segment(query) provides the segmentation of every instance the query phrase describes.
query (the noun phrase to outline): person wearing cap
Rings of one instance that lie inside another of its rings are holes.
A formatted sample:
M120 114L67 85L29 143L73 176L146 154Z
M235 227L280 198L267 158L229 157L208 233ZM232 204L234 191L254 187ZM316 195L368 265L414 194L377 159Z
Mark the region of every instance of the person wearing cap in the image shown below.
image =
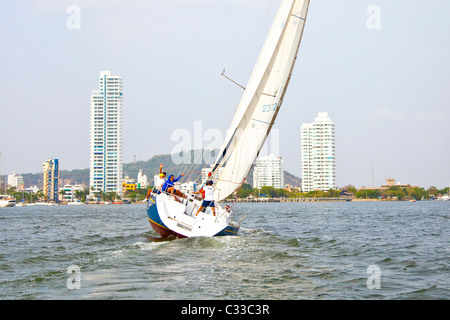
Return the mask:
M166 172L163 171L163 163L161 163L160 166L159 172L159 176L156 182L155 186L158 190L162 190L162 188L163 186L166 181Z
M211 207L212 209L214 217L215 215L214 196L214 192L213 181L209 180L211 181L207 181L205 186L200 190L197 192L193 192L196 193L200 193L204 192L204 199L201 205L196 214L196 217L200 211L204 208Z
M163 186L166 181L166 172L162 172L163 166L162 162L160 165L159 173L160 172L154 187L154 189L149 189L146 198L146 200L148 200L153 190L154 190L154 193L159 194L161 191Z
M155 186L158 190L162 190L163 187L166 182L166 174L167 173L163 172L161 173L160 173L158 178L157 179Z

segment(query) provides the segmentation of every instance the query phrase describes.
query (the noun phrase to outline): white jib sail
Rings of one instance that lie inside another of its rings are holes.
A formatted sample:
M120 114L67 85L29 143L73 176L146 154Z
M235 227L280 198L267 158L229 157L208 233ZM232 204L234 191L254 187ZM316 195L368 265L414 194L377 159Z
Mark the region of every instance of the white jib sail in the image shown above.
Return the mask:
M266 140L281 106L292 72L296 59L303 32L310 0L283 0L244 93L213 169L214 172L220 167L224 168L215 186L215 201L221 201L242 185Z

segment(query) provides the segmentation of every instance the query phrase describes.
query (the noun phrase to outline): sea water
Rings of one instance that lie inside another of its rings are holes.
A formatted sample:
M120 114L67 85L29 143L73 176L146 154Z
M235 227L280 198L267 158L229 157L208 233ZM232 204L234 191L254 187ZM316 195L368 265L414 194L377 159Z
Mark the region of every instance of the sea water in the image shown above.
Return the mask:
M247 213L247 217L238 236L160 241L148 223L145 204L119 205L39 206L0 208L0 299L248 299L450 299L449 222L450 202L381 202L256 203L237 203L233 208Z

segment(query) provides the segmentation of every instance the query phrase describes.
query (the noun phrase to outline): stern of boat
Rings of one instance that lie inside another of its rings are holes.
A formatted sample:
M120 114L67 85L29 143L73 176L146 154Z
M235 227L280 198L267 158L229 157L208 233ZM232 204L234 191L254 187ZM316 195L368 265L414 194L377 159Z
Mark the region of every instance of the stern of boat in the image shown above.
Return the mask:
M215 204L216 212L216 216L213 215L211 208L203 209L196 217L196 213L201 205L202 200L191 194L187 194L185 198L175 197L173 195L164 193L152 193L147 206L147 216L151 226L162 238L172 237L176 238L189 237L236 236L245 218L245 214L239 214L228 206L224 206L220 204Z

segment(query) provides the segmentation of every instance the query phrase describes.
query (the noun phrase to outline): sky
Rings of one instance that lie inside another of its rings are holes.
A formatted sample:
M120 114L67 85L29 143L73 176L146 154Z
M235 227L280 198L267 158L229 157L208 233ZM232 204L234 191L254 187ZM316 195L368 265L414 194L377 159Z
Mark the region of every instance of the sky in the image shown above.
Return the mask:
M3 2L0 14L0 34L2 41L0 53L0 130L1 174L41 172L43 162L48 158L59 158L62 170L89 168L89 113L91 92L98 89L98 79L101 69L123 77L123 141L124 163L148 159L155 155L171 153L180 143L179 132L190 132L192 148L212 146L210 132L226 132L243 90L220 75L225 67L227 76L245 86L250 76L281 0L131 0L127 1L99 0L25 0ZM328 112L336 127L336 178L338 188L350 184L359 187L385 184L386 178L424 187L435 186L443 188L450 184L450 36L450 1L386 0L312 0L296 66L267 151L277 153L284 158L284 169L300 177L300 126L312 122L319 112Z

